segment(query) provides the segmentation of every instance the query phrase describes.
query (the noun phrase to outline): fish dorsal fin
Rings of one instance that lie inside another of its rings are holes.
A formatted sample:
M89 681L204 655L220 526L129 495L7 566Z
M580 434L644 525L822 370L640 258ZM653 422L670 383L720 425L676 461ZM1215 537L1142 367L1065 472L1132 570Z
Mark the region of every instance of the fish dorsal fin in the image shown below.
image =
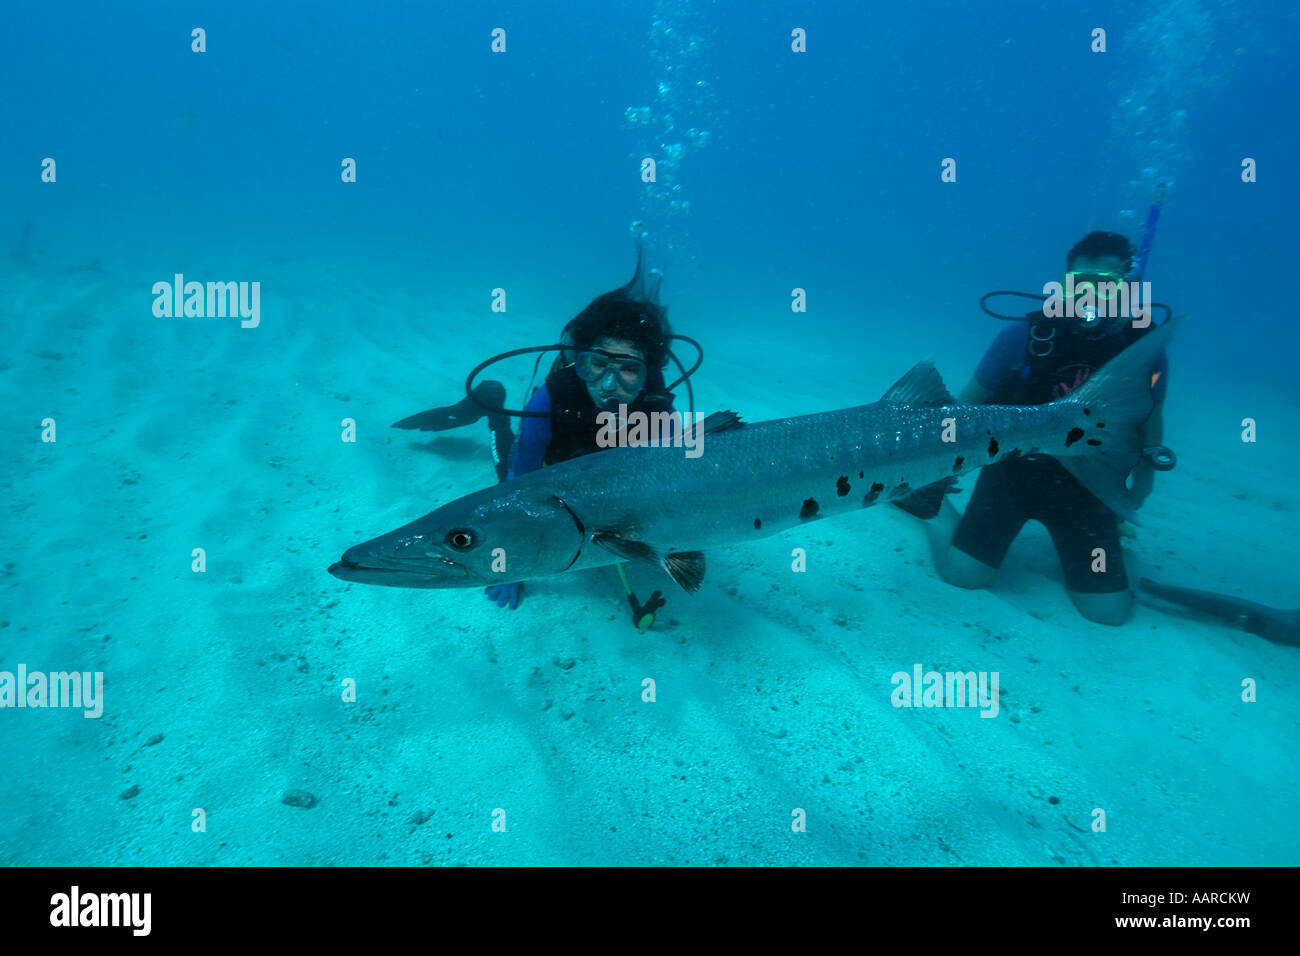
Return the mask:
M936 405L955 404L955 399L947 389L941 377L933 363L927 360L917 364L893 385L883 396L882 401L920 405Z
M710 413L702 422L704 434L710 435L744 427L744 423L738 413L728 410Z
M662 562L664 569L678 585L688 592L694 593L700 589L705 573L705 557L703 552L696 551L692 552L677 552L666 554Z

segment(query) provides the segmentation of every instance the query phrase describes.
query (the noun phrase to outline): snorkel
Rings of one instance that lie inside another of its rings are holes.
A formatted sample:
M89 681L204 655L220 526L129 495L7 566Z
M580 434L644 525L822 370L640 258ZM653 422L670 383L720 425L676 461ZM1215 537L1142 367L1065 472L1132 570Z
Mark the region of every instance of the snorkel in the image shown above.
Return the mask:
M1130 281L1140 281L1148 262L1162 205L1166 186L1160 182L1155 188L1152 205L1149 210L1139 251L1133 262L1132 268L1126 278Z

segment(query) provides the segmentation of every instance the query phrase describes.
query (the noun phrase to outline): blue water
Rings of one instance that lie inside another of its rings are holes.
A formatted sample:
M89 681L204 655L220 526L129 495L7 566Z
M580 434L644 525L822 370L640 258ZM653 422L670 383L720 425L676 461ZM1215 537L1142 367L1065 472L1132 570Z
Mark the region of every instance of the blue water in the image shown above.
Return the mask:
M631 569L639 594L662 587L669 601L652 631L634 630L616 578L596 572L530 583L517 611L497 610L477 591L413 591L343 584L324 570L344 549L493 481L485 428L429 436L389 429L391 421L458 397L469 368L502 349L553 342L569 317L632 275L631 221L642 222L674 325L706 348L694 392L700 409L736 408L751 422L874 401L915 360L931 356L957 391L999 328L976 304L989 289L1037 289L1060 276L1067 248L1095 228L1139 238L1156 183L1168 186L1147 275L1157 299L1188 315L1171 350L1166 436L1181 464L1158 482L1126 551L1132 575L1295 608L1297 332L1289 307L1300 184L1294 175L1300 18L1292 4L1175 0L1078 6L1016 2L969 14L948 4L582 3L563 4L322 4L50 3L13 6L0 39L0 311L6 459L0 561L0 670L103 672L103 711L0 707L0 862L8 864L823 864L1295 865L1299 650L1143 599L1121 628L1087 623L1066 600L1049 537L1026 529L989 590L959 591L937 579L921 529L884 508L711 553L704 590L687 596L651 567ZM891 674L926 669L1001 673L1000 714L891 706ZM154 283L186 279L261 283L260 321L155 315ZM525 397L528 362L499 370L513 398ZM807 290L807 312L791 312L792 289ZM642 158L656 158L657 182L642 182ZM808 571L791 571L792 549L808 552Z

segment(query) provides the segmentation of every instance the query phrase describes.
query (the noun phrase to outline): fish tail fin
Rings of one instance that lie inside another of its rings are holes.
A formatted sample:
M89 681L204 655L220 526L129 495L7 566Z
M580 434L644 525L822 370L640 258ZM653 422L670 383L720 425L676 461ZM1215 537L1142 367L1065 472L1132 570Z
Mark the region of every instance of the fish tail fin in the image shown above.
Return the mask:
M1175 318L1166 322L1131 345L1096 372L1079 388L1058 403L1069 409L1071 426L1065 440L1065 450L1054 453L1065 468L1099 499L1126 520L1137 523L1136 504L1126 484L1127 478L1142 456L1142 427L1154 409L1153 376L1180 319Z

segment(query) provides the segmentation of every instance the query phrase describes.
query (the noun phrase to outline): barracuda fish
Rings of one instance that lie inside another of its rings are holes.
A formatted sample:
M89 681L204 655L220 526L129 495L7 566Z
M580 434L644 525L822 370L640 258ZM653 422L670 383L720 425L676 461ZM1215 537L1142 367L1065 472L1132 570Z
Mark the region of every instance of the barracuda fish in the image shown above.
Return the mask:
M656 562L686 591L697 591L704 577L704 550L769 536L808 522L912 495L923 488L942 494L956 477L995 462L1030 454L1050 454L1119 515L1136 520L1125 481L1141 454L1139 428L1152 412L1151 376L1179 320L1171 320L1138 340L1068 396L1054 403L1031 406L957 404L931 363L919 363L876 403L830 412L743 425L709 434L703 455L688 459L678 447L617 447L565 461L457 499L400 528L347 550L329 572L342 580L397 587L458 588L538 578L630 560Z

